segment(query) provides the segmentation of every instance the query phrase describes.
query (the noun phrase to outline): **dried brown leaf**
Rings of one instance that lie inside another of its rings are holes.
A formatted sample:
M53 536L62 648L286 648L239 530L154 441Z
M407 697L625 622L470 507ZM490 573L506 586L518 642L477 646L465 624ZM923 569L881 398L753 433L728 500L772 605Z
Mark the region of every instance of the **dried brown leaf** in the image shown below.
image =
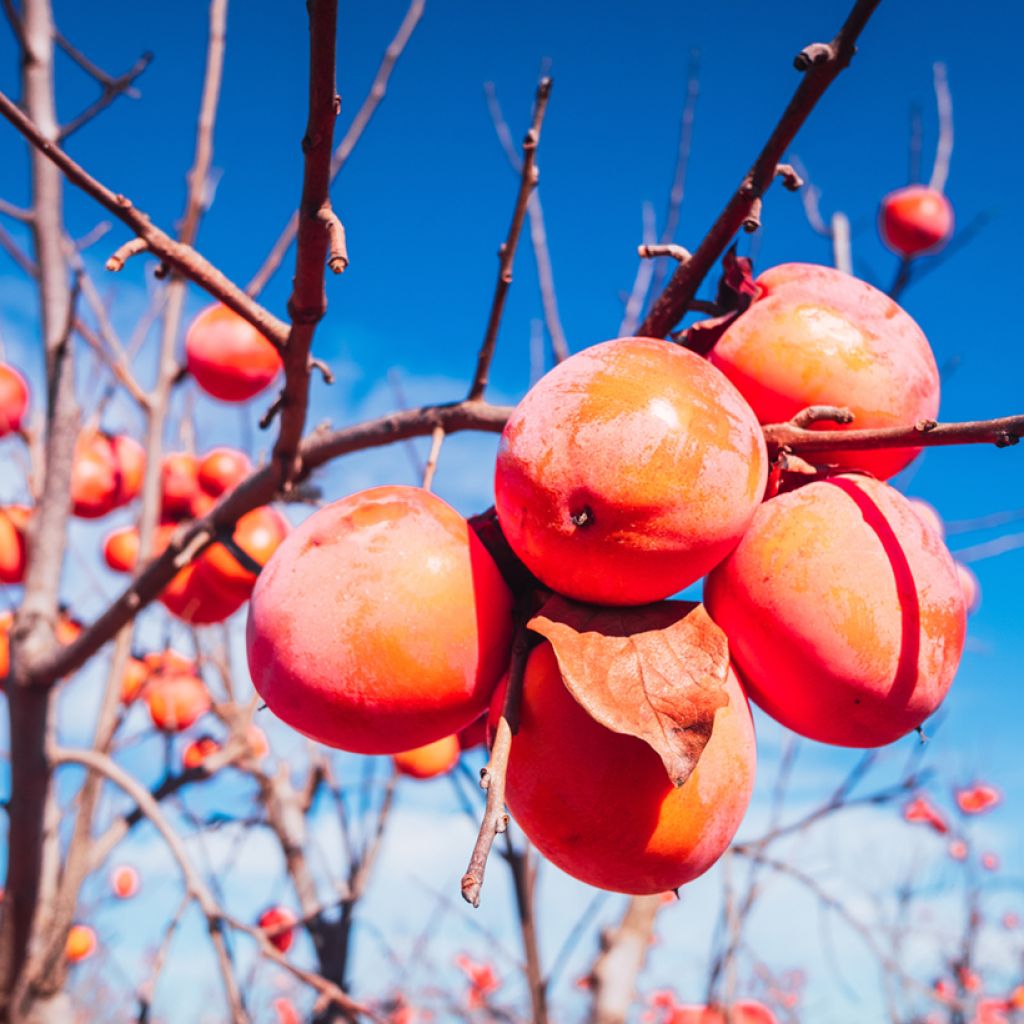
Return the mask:
M581 604L556 595L549 599L527 626L551 642L567 689L592 718L610 730L644 740L659 754L674 785L680 786L688 779L710 737L716 710L729 702L724 689L729 663L727 639L700 604L672 600L634 608L608 608Z

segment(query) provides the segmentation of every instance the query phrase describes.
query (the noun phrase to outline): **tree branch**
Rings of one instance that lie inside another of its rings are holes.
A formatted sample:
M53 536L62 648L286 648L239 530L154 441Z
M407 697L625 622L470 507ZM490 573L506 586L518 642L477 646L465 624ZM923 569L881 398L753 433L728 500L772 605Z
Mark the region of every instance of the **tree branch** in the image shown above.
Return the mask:
M751 169L695 252L692 259L678 268L662 293L656 300L638 332L642 336L664 337L682 317L705 277L743 225L748 221L777 172L778 165L796 134L830 84L848 64L854 53L857 39L880 0L857 0L841 29L831 44L814 44L801 52L795 62L798 69L804 72L801 82Z
M41 153L61 170L70 182L90 196L144 240L151 252L163 262L189 279L244 318L280 348L288 339L288 327L256 302L196 250L189 245L176 241L158 227L125 196L113 192L94 178L41 131L39 126L8 97L0 91L0 113Z
M508 234L499 251L499 270L486 331L478 356L476 371L467 397L469 401L480 400L484 395L506 298L512 279L512 270L516 251L530 197L537 184L536 154L552 83L551 78L543 77L537 87L531 126L522 144L523 156L519 189Z

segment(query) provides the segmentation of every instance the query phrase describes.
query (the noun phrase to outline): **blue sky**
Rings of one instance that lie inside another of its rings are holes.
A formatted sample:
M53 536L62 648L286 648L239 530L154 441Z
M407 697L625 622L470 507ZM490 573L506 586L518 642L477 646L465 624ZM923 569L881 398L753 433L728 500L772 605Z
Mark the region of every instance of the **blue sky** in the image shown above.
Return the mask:
M317 352L339 372L335 388L316 387L311 421L349 422L396 406L387 373L396 370L409 403L456 398L464 391L483 329L516 184L490 126L481 83L493 81L516 138L524 131L539 66L549 58L555 83L539 155L542 194L562 316L573 350L613 336L634 274L644 200L664 210L691 48L701 51L701 92L678 242L695 246L747 168L798 80L790 59L805 43L832 37L847 8L834 0L767 6L743 0L716 3L544 4L446 4L428 0L426 15L393 76L387 99L334 189L334 201L347 227L352 264L343 277L328 282L329 315L317 334ZM960 226L990 214L990 224L965 248L910 289L903 302L930 338L940 365L957 360L944 389L942 417L962 420L1024 411L1021 323L1011 304L1020 216L1016 185L1024 152L1017 121L1021 73L994 39L1016 37L1024 14L1006 3L907 5L888 0L869 23L858 55L816 110L793 147L822 191L822 209L850 215L858 274L886 284L896 268L874 229L878 198L906 181L908 112L914 101L924 109L924 166L929 166L936 132L930 65L946 61L955 105L956 143L948 189ZM236 0L230 14L224 92L216 138L217 197L200 233L199 248L229 275L247 281L291 211L299 194L306 65L304 4ZM57 3L60 29L104 68L119 73L149 48L157 57L140 82L142 100L123 100L72 139L68 151L169 229L180 214L193 140L206 31L206 4ZM1024 805L1024 771L1018 754L1024 665L1018 606L1024 547L974 564L985 595L931 755L945 784L983 774L1007 789L1001 824L986 825L1010 875L1024 875L1024 844L1010 827ZM975 447L930 451L903 483L953 521L1024 506L1023 451ZM405 8L400 1L341 3L339 65L343 128L356 110ZM430 843L433 886L450 890L462 867L468 837L443 782L402 793L403 816L388 852L397 866L422 814L442 824ZM495 362L492 397L513 402L529 384L529 336L540 307L529 246L523 242ZM814 941L800 944L817 927L808 908L805 927L787 930L784 943L809 961L815 1020L859 1020L878 992L871 969L850 952L856 997L837 984ZM764 231L753 240L759 268L792 260L828 262L828 244L809 230L798 198L774 187L765 202ZM436 489L468 514L490 503L493 439L457 437L446 443ZM807 855L856 897L855 879L868 837L909 851L910 839L867 815ZM0 254L0 334L8 350L38 376L31 293L7 258ZM144 303L152 264L136 259L115 282L99 268L125 232L118 226L88 256L114 303L114 322L127 334ZM408 452L400 448L349 459L322 475L329 498L381 481L413 482ZM650 986L674 979L696 997L705 943L666 923L667 937L652 959ZM795 806L811 806L853 762L853 754L805 745ZM239 414L198 398L199 435L266 444L253 425L261 409ZM117 584L104 571L71 561L65 585L88 618ZM1 127L0 197L25 200L25 159L12 131ZM747 830L756 831L783 737L761 718L762 778ZM58 107L66 120L94 96L92 85L62 57ZM551 872L542 883L555 920L586 903L587 892ZM428 915L431 901L410 882L399 903L381 892L375 910L388 922L409 905ZM93 203L70 191L67 223L80 236L102 218ZM486 921L507 936L502 873L491 870ZM0 31L0 88L17 94L17 61L8 33ZM692 906L709 922L718 878L692 886ZM283 316L291 267L287 263L264 297ZM924 853L942 889L942 851L923 838ZM91 706L84 684L67 719L74 729ZM769 948L780 939L769 912L754 932ZM474 948L469 925L452 925L449 945ZM145 925L118 919L130 946L141 944ZM154 748L146 747L132 767L155 773ZM1014 529L950 538L953 549ZM139 863L157 857L155 839L142 836ZM75 526L82 543L94 543L105 529ZM3 474L0 499L16 498L17 481ZM557 919L542 936L549 950L559 944ZM209 799L235 801L239 790L225 785ZM155 639L164 627L156 614L142 626ZM115 406L117 426L133 426L131 411ZM267 856L254 855L255 878L266 872ZM193 289L190 311L207 302Z

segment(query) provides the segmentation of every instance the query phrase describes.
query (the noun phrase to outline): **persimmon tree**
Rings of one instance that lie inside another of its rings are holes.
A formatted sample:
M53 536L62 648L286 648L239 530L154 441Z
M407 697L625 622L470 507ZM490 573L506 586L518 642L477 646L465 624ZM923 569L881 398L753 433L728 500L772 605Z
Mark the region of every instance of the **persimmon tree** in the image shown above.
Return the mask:
M669 990L645 994L647 1020L677 1022L796 1020L800 983L757 962L752 990L736 991L745 930L765 875L785 876L864 941L889 983L893 1021L1016 1011L1024 995L983 993L975 969L983 887L968 875L965 934L936 982L915 978L900 959L915 893L909 889L890 943L777 847L858 805L899 805L907 826L923 825L967 857L968 821L999 801L982 783L957 792L958 826L925 790L930 780L917 750L897 779L863 792L876 755L865 754L826 802L798 817L783 815L796 741L780 761L770 823L761 836L733 842L753 787L755 743L745 694L802 736L871 748L918 729L943 699L960 656L968 596L937 528L885 481L927 446L1016 443L1024 433L1024 414L960 423L937 422L939 374L925 337L895 300L954 228L944 191L951 150L947 86L938 89L944 130L931 182L885 198L882 233L901 261L889 295L851 277L849 221L806 207L833 244L835 271L795 263L758 276L734 240L761 227L772 183L807 190L787 154L818 101L845 70L879 0L857 0L833 39L798 51L796 91L703 239L674 242L698 90L692 69L670 206L662 233L648 232L619 341L567 339L560 321L538 185L540 144L553 81L540 77L524 142L517 149L492 91L493 122L517 177L486 325L465 396L342 427L309 425L310 381L334 376L316 352L317 329L351 254L330 189L380 103L425 5L414 0L339 141L338 0L308 0L308 107L294 213L251 281L240 285L203 254L198 231L207 207L226 36L227 0L211 0L204 77L183 216L172 232L143 213L144 187L100 180L70 155L66 140L136 88L150 56L118 76L98 68L55 24L50 0L3 4L21 59L21 98L0 95L0 112L27 145L31 192L24 207L3 198L0 215L21 224L28 246L3 229L0 243L36 288L43 380L0 362L0 433L5 467L25 466L19 498L0 509L0 576L11 612L0 619L0 660L10 724L6 877L0 922L0 1016L10 1021L96 1019L114 1003L152 1020L158 982L186 914L199 911L220 981L225 1020L297 1020L300 1003L319 1021L451 1018L551 1021L551 989L597 921L588 907L553 960L540 955L537 852L579 880L630 897L620 922L603 930L583 984L602 1024L628 1019L661 909L715 861L748 865L742 894L730 876L702 1004L686 1006ZM455 961L468 989L404 986L400 956L391 988L372 992L351 975L355 913L376 867L398 786L446 774L478 831L460 885L465 902L479 907L491 856L508 862L522 947L523 1006L504 1003L493 934ZM75 988L71 972L102 953L82 895L89 879L109 870L111 899L133 899L147 881L116 852L142 822L155 831L181 879L181 899L143 976L130 987ZM514 410L486 398L521 237L528 225L555 368ZM230 825L242 838L264 829L279 851L285 897L243 918L189 841ZM493 507L467 519L429 492L450 433L502 433ZM315 471L347 455L429 437L419 488L394 485L352 495L320 494ZM129 580L86 617L63 586L73 519L102 519L121 508L132 518L103 541L104 562ZM265 458L196 432L177 395L186 386L225 403L264 402ZM106 274L146 260L159 283L130 341L121 338L85 252L109 244ZM97 84L100 94L67 123L57 119L54 54L59 47ZM62 735L58 710L100 666L105 680L90 711L91 743L73 747ZM852 330L879 343L837 375L815 364L823 338ZM231 772L252 808L202 818L192 796ZM70 185L119 226L73 240L64 215ZM87 353L105 379L101 403L84 402L76 362ZM259 300L281 266L294 268L284 317ZM333 751L395 755L384 772L370 759L353 785ZM830 316L785 322L792 306L832 290ZM830 636L829 603L857 609L854 631ZM288 992L271 999L255 980L262 962L274 965ZM322 863L315 834L326 805L334 817L334 847ZM709 572L708 607L669 598ZM237 665L237 633L247 616L249 667ZM830 529L816 532L791 519L810 507ZM186 324L189 290L213 303ZM154 764L132 763L133 743L158 751ZM777 346L761 323L775 316L787 327ZM256 951L248 974L240 967L239 942ZM135 428L111 429L113 407ZM857 661L870 648L883 668ZM714 299L697 294L716 275Z

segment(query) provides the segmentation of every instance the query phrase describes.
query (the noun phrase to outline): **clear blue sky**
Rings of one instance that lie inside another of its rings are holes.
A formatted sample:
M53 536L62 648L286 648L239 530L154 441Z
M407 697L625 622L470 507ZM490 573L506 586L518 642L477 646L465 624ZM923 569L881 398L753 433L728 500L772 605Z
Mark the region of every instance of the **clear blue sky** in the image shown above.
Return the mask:
M346 226L352 263L342 278L328 281L329 313L317 336L317 352L343 371L333 392L317 387L313 418L343 422L396 404L382 378L397 367L412 402L458 397L465 385L486 320L496 266L516 187L488 120L481 83L493 81L517 139L524 130L539 66L550 58L555 83L540 152L541 187L563 321L574 350L612 336L621 318L621 294L632 282L643 200L664 210L691 47L701 50L701 93L678 242L693 247L745 172L798 80L790 59L805 43L831 38L848 6L835 0L769 5L740 0L704 2L449 4L428 0L426 15L392 79L388 97L333 191ZM885 0L862 37L861 51L814 113L793 147L822 191L822 208L849 214L858 273L887 284L896 262L878 243L874 217L880 196L906 182L909 107L922 104L926 169L935 145L931 62L947 62L956 116L956 143L948 189L961 226L988 212L993 219L968 247L910 289L903 303L928 334L940 365L959 360L945 387L942 418L969 419L1024 411L1024 341L1015 302L1023 145L1017 126L1023 82L1008 44L1024 27L1022 9L1004 2L908 4ZM235 0L230 15L223 98L216 136L217 194L198 247L229 275L248 280L296 203L299 191L307 61L304 4ZM142 100L123 100L72 139L68 150L93 173L170 228L180 213L191 154L205 43L206 4L55 1L60 30L107 70L120 73L148 48L157 58L141 80ZM935 745L944 777L959 781L981 771L1007 789L1006 818L1019 820L1024 802L1024 768L1019 757L1024 661L1018 604L1024 547L976 564L985 597ZM1024 507L1024 451L966 448L933 451L920 460L907 487L953 520ZM358 107L406 5L399 0L341 3L339 82L343 129ZM530 320L541 315L529 246L523 244L492 376L496 394L512 401L528 386ZM764 230L755 243L759 268L790 260L829 261L827 244L808 229L799 199L775 187L765 200ZM437 488L468 513L489 503L492 442L455 439L446 448ZM385 479L411 482L407 456L400 451L352 460L324 477L330 497ZM0 332L21 352L31 343L31 312L15 267L0 253ZM25 200L25 159L15 133L0 125L0 197ZM114 318L127 332L152 265L136 259L123 274ZM94 95L92 83L61 57L59 106L66 120ZM852 758L812 746L806 760L823 789ZM71 192L67 219L74 234L85 234L102 216L90 200ZM0 31L0 88L17 94L17 58L7 31ZM1007 831L1000 852L1009 872L1024 874L1022 837ZM289 276L288 263L264 297L283 316ZM127 236L119 226L89 256L97 271L108 251ZM223 414L200 400L199 420L223 426ZM766 766L779 735L766 725ZM954 549L994 535L951 537ZM190 309L206 303L194 292Z

